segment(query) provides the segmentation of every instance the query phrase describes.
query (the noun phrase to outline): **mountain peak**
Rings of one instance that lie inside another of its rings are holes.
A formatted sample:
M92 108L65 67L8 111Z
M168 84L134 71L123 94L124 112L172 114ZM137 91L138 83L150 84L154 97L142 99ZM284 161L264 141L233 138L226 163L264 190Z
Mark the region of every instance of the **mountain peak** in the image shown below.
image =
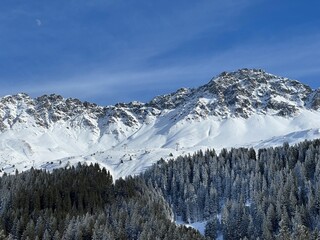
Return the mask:
M56 94L44 95L33 99L28 95L24 93L4 97L0 99L0 130L11 128L17 123L23 123L33 119L36 125L44 126L48 128L57 122L66 121L72 125L76 124L94 127L103 126L103 130L114 131L110 125L121 123L123 128L130 127L138 128L144 123L170 113L170 119L174 121L185 120L199 120L214 116L221 118L248 118L254 114L293 117L303 110L320 110L320 90L314 91L309 87L297 81L271 74L261 69L252 69L244 68L231 72L223 72L206 84L195 89L181 88L172 93L156 97L146 104L138 102L122 103L105 107L71 98L66 99Z
M247 84L260 83L265 84L269 82L269 83L273 83L287 81L293 81L295 80L290 80L287 78L281 77L268 73L264 70L260 69L252 69L244 68L231 72L223 72L211 80L210 83L222 84L226 85L239 84Z
M241 85L247 87L251 85L253 87L258 87L257 83L258 84L264 84L268 85L273 88L281 88L282 90L286 88L290 88L294 90L293 88L306 90L310 92L312 89L308 86L296 80L292 80L288 78L279 76L269 73L262 69L253 69L243 68L235 71L229 72L223 72L219 74L219 75L215 77L208 83L209 85L216 84L228 87L232 85Z
M164 153L169 156L179 143L183 154L195 147L210 146L225 147L248 143L257 142L261 140L274 142L273 136L286 136L282 140L292 136L300 138L301 134L311 136L319 136L320 96L320 89L315 90L297 81L271 74L259 69L240 69L233 72L223 72L206 84L197 88L181 88L172 93L156 97L148 103L133 102L129 103L119 103L114 106L100 106L74 98L64 98L56 93L33 98L23 93L0 98L0 168L7 168L7 172L14 168L6 163L8 159L21 170L26 170L28 166L34 166L33 160L39 161L36 167L45 167L62 166L61 161L68 165L80 161L90 162L98 160L105 166L109 166L118 177L141 170L154 159ZM156 154L151 152L147 149L158 149ZM297 134L290 135L293 131L301 131ZM44 164L43 159L52 163Z
M225 71L221 73L217 76L222 77L233 75L239 76L244 75L261 74L267 73L266 72L266 71L262 69L256 69L243 68L239 69L235 71L229 72Z
M8 95L1 98L1 102L9 102L20 101L25 100L29 100L32 98L26 93L18 93L14 95Z
M215 77L207 84L199 88L201 91L208 92L216 98L214 109L221 109L218 112L225 116L242 117L247 118L254 113L263 114L267 114L285 116L291 116L296 114L303 108L307 107L310 94L313 92L311 88L297 81L271 74L261 69L252 69L245 68L232 72L224 72Z

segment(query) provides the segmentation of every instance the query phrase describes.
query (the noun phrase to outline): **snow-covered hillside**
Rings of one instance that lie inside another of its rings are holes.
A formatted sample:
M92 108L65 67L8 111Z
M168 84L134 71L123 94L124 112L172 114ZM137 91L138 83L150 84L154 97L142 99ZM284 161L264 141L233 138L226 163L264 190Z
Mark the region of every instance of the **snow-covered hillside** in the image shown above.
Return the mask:
M255 69L243 69L233 72L223 73L213 79L207 84L194 89L182 88L171 94L156 97L147 103L133 102L126 104L122 103L104 107L74 99L65 99L58 95L47 95L32 99L26 93L0 98L0 174L26 170L32 167L51 169L81 162L98 162L111 171L116 178L140 172L161 158L167 159L177 155L190 153L199 149L247 146L262 147L280 145L284 142L294 143L308 139L320 138L320 89L315 90L297 81L280 77Z

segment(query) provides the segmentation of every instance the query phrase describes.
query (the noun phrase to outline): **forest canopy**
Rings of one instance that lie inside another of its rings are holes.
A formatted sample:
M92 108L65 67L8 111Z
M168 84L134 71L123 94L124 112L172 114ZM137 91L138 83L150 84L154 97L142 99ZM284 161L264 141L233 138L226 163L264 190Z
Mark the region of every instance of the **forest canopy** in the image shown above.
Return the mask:
M162 159L141 175L113 181L111 174L97 164L88 166L79 164L69 168L55 170L51 173L41 170L32 169L26 172L0 178L0 239L215 239L221 235L226 239L318 239L320 230L320 140L306 141L293 146L285 143L280 147L257 150L244 148L224 149L218 154L212 149L166 161ZM201 236L199 232L191 228L177 225L174 221L180 217L186 223L207 221L205 236Z

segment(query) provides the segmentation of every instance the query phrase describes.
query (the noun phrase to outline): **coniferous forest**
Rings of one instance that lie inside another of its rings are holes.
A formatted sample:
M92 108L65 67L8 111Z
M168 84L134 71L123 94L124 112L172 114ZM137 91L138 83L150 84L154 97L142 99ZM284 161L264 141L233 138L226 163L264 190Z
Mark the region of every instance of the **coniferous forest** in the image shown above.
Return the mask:
M109 172L96 165L85 166L80 164L75 167L55 170L51 173L40 170L34 170L10 176L4 175L0 180L0 239L215 239L220 236L224 239L320 239L320 140L302 142L294 146L284 145L279 147L258 150L243 148L224 150L217 154L214 150L200 151L192 155L182 156L168 162L161 160L147 171L139 176L114 181ZM193 229L176 225L174 219L182 218L186 222L207 221L205 236Z
M3 176L0 180L0 194L1 198L0 219L0 239L64 239L68 240L91 239L124 239L202 239L201 235L195 230L176 226L172 221L172 211L159 192L152 187L148 187L142 179L129 177L125 180L120 179L113 184L111 174L97 165L85 166L80 164L76 167L55 170L51 173L38 170L33 170L13 176Z
M176 217L181 216L185 222L191 222L207 220L207 224L205 234L208 239L214 239L221 235L226 239L299 239L303 240L310 239L320 239L320 140L306 141L294 146L290 146L286 143L281 147L260 149L257 154L254 149L239 148L228 151L224 148L218 156L214 150L200 151L192 156L184 156L166 163L162 160L143 175L146 181L152 181L153 186L162 190L164 196L172 208Z

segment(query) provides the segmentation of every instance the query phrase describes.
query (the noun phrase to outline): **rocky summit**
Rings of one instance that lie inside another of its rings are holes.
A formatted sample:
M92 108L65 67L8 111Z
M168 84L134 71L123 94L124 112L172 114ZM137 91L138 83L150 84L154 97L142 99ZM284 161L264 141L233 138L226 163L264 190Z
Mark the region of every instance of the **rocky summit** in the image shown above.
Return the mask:
M287 138L288 141L294 142L306 138L314 138L318 136L320 109L320 89L314 90L298 81L274 75L259 69L242 69L232 72L224 72L215 77L206 84L197 88L182 88L173 93L155 97L147 103L135 102L114 104L114 106L102 106L72 98L66 99L59 95L54 94L33 98L24 93L2 97L0 101L0 166L4 169L12 164L26 169L38 162L38 167L43 167L43 161L53 161L64 162L65 160L102 162L118 176L139 172L156 160L175 150L184 153L202 148L212 147L219 148L233 146L254 146L275 145L284 141L279 139ZM110 160L111 152L118 157L124 152L124 146L131 151L130 159L143 160L145 163L132 161L130 166L118 165ZM109 151L109 158L101 152ZM154 155L150 155L151 149Z
M125 126L134 127L147 122L147 118L159 116L169 111L175 111L177 114L171 114L175 120L188 119L199 119L211 116L218 116L222 118L231 117L238 117L247 118L254 114L268 114L289 117L299 113L303 109L316 111L320 109L320 89L314 90L298 81L276 76L259 69L241 69L234 72L224 72L212 79L209 83L194 89L182 88L173 93L156 97L147 103L134 102L126 103L119 103L114 106L98 106L94 103L84 102L71 98L65 99L61 96L56 94L46 95L33 99L25 93L3 97L0 101L0 130L10 129L16 124L24 124L33 120L35 124L47 128L59 121L69 121L71 125L94 127L106 127L110 124L120 122Z

